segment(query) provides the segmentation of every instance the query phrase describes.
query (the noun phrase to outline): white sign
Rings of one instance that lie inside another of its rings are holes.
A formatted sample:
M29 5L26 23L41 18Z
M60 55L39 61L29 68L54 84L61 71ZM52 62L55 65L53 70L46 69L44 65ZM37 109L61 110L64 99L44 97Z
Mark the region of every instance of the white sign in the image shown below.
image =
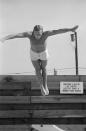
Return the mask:
M60 82L60 93L63 94L83 94L83 82Z

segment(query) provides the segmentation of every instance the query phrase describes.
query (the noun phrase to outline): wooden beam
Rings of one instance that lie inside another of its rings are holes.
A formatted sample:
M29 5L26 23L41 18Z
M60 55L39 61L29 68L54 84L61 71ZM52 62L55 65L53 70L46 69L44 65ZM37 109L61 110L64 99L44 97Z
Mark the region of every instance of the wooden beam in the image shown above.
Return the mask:
M24 104L28 103L26 104L35 103L70 103L68 102L73 103L86 103L86 96L80 96L82 97L78 96L74 96L76 97L70 96L64 96L66 95L60 96L61 95L57 96L45 96L47 97L41 96L31 96L33 97L27 96L0 96L0 104L5 103L3 104L9 103L7 104L14 103L26 103Z
M30 103L32 104L24 103L7 103L9 104L5 103L1 103L3 104L0 104L0 110L34 110L32 111L36 110L40 111L38 110L52 110L50 111L55 110L86 110L86 103L56 103L58 104L52 103Z
M63 118L0 118L0 125L18 125L33 124L71 124L69 125L74 124L76 124L74 125L79 124L86 124L86 117L63 117L65 118L61 117Z
M30 126L32 125L0 125L0 131L30 131L32 127ZM36 130L35 129L34 127L34 130L35 131L38 131Z
M29 90L31 88L33 90L39 90L40 88L39 82L37 81L31 81L33 82L30 81L26 82L28 81L24 82L19 82L14 81L10 82L3 82L5 83L1 82L0 83L0 90L20 90L24 89L22 90L27 89ZM48 82L48 88L51 90L60 90L60 82L56 81L51 81L53 82L49 81ZM85 89L86 91L86 82L81 81L83 82L84 91ZM72 79L71 81L73 82Z
M66 95L68 96L64 95L60 95L56 96L45 96L47 97L39 96L32 96L31 99L31 103L70 103L68 102L73 103L86 103L86 96L77 96L79 95L74 96Z
M44 117L49 118L56 118L58 117L71 116L69 115L73 116L75 116L73 115L80 117L78 116L86 117L86 110L33 110L35 111L29 110L9 110L5 111L0 111L0 118L30 118L32 113L32 117L35 118L46 118Z
M2 104L9 103L7 104L12 103L30 103L30 96L0 96L0 104Z
M84 76L82 75L77 76L75 75L58 75L56 76L52 75L48 75L48 81L72 81L70 80L74 81L78 81L84 79L85 79L86 82L86 78L84 74ZM8 76L9 79L9 77L13 79L15 81L25 82L28 81L37 81L37 77L34 75L0 75L0 81L3 81L3 83Z
M38 89L34 90L36 89L30 91L26 89L19 90L19 89L14 90L10 90L6 89L8 90L0 90L0 96L43 96L41 95L41 91L40 89L36 90ZM63 97L69 97L67 96L74 97L72 96L76 97L74 96L81 97L83 96L86 95L86 90L84 90L84 93L80 95L78 94L68 94L70 95L66 94L64 95L60 94L60 91L58 90L53 90L55 89L51 90L49 88L49 96L53 97L54 96L63 96L61 97L65 96Z

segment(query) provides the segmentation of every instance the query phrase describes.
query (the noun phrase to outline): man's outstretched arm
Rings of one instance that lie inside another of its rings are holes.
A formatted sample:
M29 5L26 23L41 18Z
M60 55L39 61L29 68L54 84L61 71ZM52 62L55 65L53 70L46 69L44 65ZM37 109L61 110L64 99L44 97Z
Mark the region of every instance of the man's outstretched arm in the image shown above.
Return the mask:
M78 26L79 25L75 26L72 28L65 28L56 30L46 31L48 37L49 36L50 36L63 33L69 32L73 31L71 32L75 32L77 30Z
M29 39L29 34L31 33L25 32L22 33L14 34L6 36L1 39L0 40L2 42L6 42L4 41L17 38L21 38L28 37Z

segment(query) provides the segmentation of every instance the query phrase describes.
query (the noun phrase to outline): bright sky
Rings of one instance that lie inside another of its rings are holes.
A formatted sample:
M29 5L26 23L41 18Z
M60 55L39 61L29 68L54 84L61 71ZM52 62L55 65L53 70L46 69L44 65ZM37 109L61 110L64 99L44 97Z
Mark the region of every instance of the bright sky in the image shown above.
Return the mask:
M31 31L36 24L40 24L44 27L44 31L46 30L50 30L64 28L70 28L76 25L79 25L79 29L77 30L78 40L78 50L79 70L79 74L86 74L86 62L85 58L86 54L86 6L86 0L0 0L0 38L1 38L7 35L26 31ZM34 74L34 69L31 63L30 58L29 52L30 42L28 39L13 39L15 40L10 40L3 43L0 42L0 74L17 73L21 73L28 72L32 74L33 72ZM71 74L69 75L75 74L75 57L74 42L71 42L70 37L71 32L67 33L53 36L48 38L47 45L47 47L49 51L50 56L47 67L48 73L51 73L55 67L58 71L58 74ZM64 70L63 71L64 68L69 68Z

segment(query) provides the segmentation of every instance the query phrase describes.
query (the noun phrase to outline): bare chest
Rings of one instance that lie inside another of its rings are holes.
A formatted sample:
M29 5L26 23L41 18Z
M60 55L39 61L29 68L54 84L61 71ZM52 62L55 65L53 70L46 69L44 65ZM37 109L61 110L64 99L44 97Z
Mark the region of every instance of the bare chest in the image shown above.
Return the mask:
M30 39L31 47L34 51L44 51L46 48L46 40L43 38L38 39L40 40L36 40L35 38L31 38L33 39Z
M33 36L30 40L31 45L34 46L45 46L46 44L46 39L43 37L39 38L41 39L35 39Z

